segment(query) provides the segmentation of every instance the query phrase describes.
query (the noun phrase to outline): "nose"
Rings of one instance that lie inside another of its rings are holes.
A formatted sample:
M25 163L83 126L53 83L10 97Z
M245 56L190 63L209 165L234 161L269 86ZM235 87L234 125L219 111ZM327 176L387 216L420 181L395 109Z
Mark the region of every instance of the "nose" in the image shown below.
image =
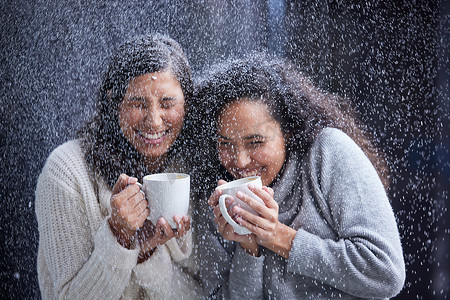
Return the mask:
M145 111L145 120L147 124L149 124L152 129L158 129L163 123L162 112L160 108L159 107L151 106Z
M251 159L250 155L248 155L247 151L243 150L237 150L237 153L235 153L235 164L237 168L243 168L248 165L251 161Z

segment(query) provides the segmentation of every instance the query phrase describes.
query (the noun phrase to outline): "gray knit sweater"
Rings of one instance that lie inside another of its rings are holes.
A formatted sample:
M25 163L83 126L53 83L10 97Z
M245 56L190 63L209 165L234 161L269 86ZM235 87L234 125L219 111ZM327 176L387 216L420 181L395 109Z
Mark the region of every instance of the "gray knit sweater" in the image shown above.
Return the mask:
M223 240L216 231L212 211L207 208L207 199L202 200L197 216L207 214L208 218L198 217L195 238L197 246L196 252L200 267L200 277L207 292L218 298L233 299L349 299L367 298L383 299L395 296L402 288L405 278L405 269L400 240L393 211L378 175L363 151L344 133L338 129L326 128L318 135L310 150L300 162L297 153L291 151L282 176L274 185L275 199L279 205L279 220L297 230L288 260L261 246L261 257L251 257L236 243Z

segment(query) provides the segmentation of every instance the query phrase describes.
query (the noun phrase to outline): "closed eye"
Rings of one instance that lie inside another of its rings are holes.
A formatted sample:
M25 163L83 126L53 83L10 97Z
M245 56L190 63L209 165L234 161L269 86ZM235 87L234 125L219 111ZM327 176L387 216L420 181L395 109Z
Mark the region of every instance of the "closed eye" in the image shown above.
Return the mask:
M161 106L163 108L170 108L176 105L177 103L177 99L173 97L165 97L160 100Z

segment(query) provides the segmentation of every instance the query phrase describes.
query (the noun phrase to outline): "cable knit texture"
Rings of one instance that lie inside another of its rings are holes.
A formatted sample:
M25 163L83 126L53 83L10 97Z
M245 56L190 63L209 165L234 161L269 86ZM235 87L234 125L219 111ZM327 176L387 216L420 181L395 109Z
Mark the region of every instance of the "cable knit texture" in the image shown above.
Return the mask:
M189 257L192 249L191 232L179 239L173 239L158 248L147 261L137 265L139 248L126 249L117 242L108 224L108 217L111 211L110 202L112 191L100 178L95 179L90 177L78 140L72 140L56 148L49 157L38 180L36 192L36 210L39 232L38 277L43 299L172 299L196 299L198 290L197 282L174 261L181 261ZM181 167L179 162L173 162L179 171Z
M283 173L274 185L275 199L279 205L279 221L297 230L288 260L261 246L261 257L252 257L233 242L225 241L218 235L211 210L208 219L199 217L195 238L198 244L197 257L202 263L200 270L201 280L208 293L227 299L354 299L362 298L383 299L395 296L402 288L405 278L405 267L399 235L394 214L382 184L375 170L361 149L344 133L338 129L326 128L318 136L308 153L300 160L297 152L291 151ZM200 215L207 212L207 197L199 208Z

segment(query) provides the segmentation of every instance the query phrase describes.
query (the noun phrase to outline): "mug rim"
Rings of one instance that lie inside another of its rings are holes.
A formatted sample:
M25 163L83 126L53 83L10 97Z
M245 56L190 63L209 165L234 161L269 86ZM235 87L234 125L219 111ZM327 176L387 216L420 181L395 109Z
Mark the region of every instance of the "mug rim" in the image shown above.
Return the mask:
M229 188L234 188L243 185L242 182L245 181L251 182L261 177L259 176L248 176L250 177L246 177L234 180L226 183L215 188L215 190L221 190Z
M169 172L165 173L158 173L145 175L142 180L153 181L163 182L168 181L181 180L190 178L190 174L172 172Z

